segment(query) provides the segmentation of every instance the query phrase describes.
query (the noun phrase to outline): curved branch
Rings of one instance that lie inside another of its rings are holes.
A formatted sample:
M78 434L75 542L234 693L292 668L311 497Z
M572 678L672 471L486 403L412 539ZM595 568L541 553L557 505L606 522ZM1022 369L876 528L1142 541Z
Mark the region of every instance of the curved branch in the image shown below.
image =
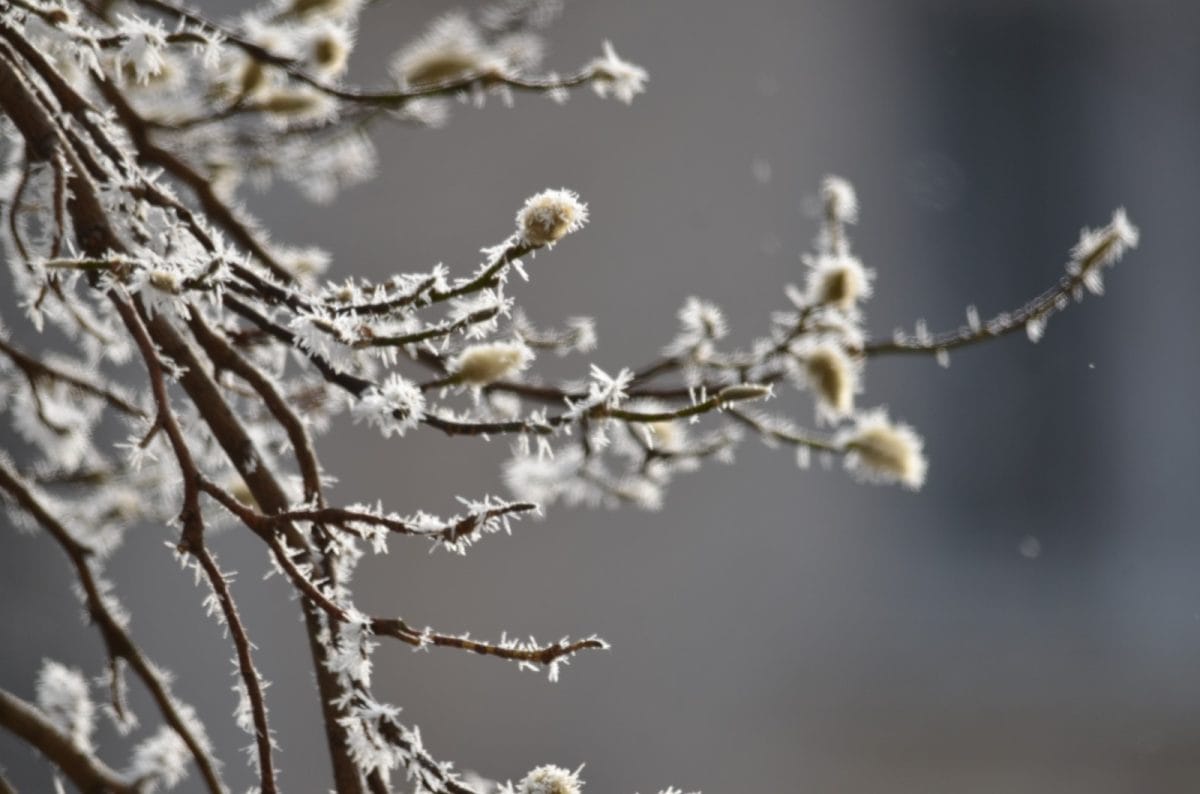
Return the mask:
M98 758L77 746L33 705L0 688L0 724L35 748L64 773L80 792L105 792L111 794L135 794L139 789L137 783L121 776Z

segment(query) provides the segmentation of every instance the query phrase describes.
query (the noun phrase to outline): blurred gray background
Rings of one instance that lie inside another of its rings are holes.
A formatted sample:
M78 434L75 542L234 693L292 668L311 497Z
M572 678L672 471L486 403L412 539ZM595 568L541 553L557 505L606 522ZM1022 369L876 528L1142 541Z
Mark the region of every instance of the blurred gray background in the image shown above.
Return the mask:
M949 371L926 359L878 360L868 370L864 404L882 404L923 431L932 469L921 494L856 485L839 470L798 471L790 455L747 442L734 467L713 465L677 481L662 512L556 510L458 558L395 542L390 557L366 561L356 584L365 607L475 636L601 633L614 650L576 660L557 685L494 660L444 650L421 655L386 643L377 656L376 692L402 706L436 755L495 778L517 778L536 763L583 764L589 792L655 792L669 785L718 792L1184 792L1200 790L1200 462L1196 208L1200 199L1200 6L1189 2L815 2L573 2L550 33L549 66L566 71L598 54L603 38L651 73L650 90L629 108L579 93L565 106L520 96L514 109L457 107L446 130L382 129L380 175L325 209L276 191L254 206L279 239L328 247L336 256L333 274L381 275L445 262L461 274L507 233L519 202L542 187L571 186L591 205L592 225L529 264L534 280L513 290L536 323L587 313L599 319L598 364L610 371L648 361L675 330L674 312L688 294L710 297L726 309L739 344L764 330L816 229L804 211L827 172L852 179L863 205L855 249L879 274L868 322L877 335L924 316L934 328L959 324L969 302L986 315L1016 305L1055 280L1081 225L1102 225L1119 204L1143 230L1143 245L1107 277L1109 293L1055 318L1038 346L1015 337L957 354ZM161 542L167 532L150 528L129 538L110 569L135 616L133 630L208 720L237 791L251 780L240 749L248 739L232 727L231 652ZM508 444L442 439L430 432L387 442L345 423L320 444L342 500L385 498L391 508L454 512L453 496L503 492L497 470ZM216 542L223 564L241 572L236 590L267 678L286 792L322 792L328 779L297 610L278 581L259 582L265 556L253 540L228 532ZM66 565L47 539L4 531L0 556L0 681L26 697L44 655L100 672L101 647L63 586ZM354 63L360 80L382 80L387 55L450 5L409 1L369 9ZM0 762L23 791L49 791L46 769L9 736L0 736ZM103 746L123 747L105 728Z

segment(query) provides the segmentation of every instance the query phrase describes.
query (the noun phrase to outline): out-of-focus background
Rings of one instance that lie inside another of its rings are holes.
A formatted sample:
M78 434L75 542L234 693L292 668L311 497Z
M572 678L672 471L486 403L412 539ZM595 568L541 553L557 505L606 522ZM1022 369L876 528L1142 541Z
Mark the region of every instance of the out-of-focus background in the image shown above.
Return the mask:
M518 97L515 109L457 107L445 130L382 129L380 175L330 207L313 207L279 190L254 204L277 238L333 250L333 274L381 275L443 261L460 274L507 234L520 201L543 187L570 186L591 204L590 227L530 263L533 280L513 290L536 323L587 313L599 319L597 363L609 371L648 361L674 332L676 308L692 293L722 304L741 344L764 330L816 229L807 212L823 174L838 173L857 185L862 207L855 249L879 273L868 322L879 336L923 316L934 329L959 324L969 302L986 314L1013 307L1055 280L1081 225L1102 225L1121 204L1143 231L1142 245L1107 277L1109 292L1053 319L1040 345L1014 337L956 354L948 371L925 359L878 360L868 368L865 404L884 404L923 432L932 468L922 493L857 485L839 470L799 471L790 454L747 442L733 467L712 465L675 483L662 512L555 510L458 558L395 542L391 556L364 563L357 589L370 610L477 636L601 633L614 650L577 659L556 685L497 661L445 650L418 654L386 644L377 656L376 689L419 725L433 753L493 778L517 778L536 763L583 764L589 792L653 792L672 784L692 791L1179 793L1200 789L1200 448L1197 206L1200 199L1200 6L1188 2L663 1L572 3L550 33L549 66L565 71L598 55L604 38L651 73L650 90L630 107L580 94L562 108L543 98ZM177 675L176 691L206 717L238 791L251 780L232 722L231 651L199 605L202 592L172 563L161 528L132 533L110 568L150 654ZM267 679L285 792L323 792L328 779L297 610L277 580L259 583L265 557L253 540L228 532L215 543L225 565L240 571L237 593ZM383 497L392 508L454 512L453 496L503 491L497 468L508 446L422 434L388 442L344 424L320 445L345 501ZM99 673L102 650L65 587L66 567L52 543L5 529L0 556L0 681L27 697L43 655ZM354 60L359 79L382 80L387 55L450 6L414 1L370 8ZM45 767L10 737L0 735L0 763L23 792L51 790Z

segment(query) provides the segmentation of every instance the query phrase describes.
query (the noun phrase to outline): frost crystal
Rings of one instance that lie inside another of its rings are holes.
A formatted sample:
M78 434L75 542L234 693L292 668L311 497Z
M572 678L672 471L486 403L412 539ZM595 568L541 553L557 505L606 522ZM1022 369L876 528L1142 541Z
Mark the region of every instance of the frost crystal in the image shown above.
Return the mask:
M604 56L593 61L590 66L595 76L593 84L595 92L603 98L610 95L626 104L630 104L635 96L644 92L648 76L644 69L621 59L609 41L603 43Z
M158 23L152 23L141 18L120 16L122 31L126 39L119 52L119 64L127 66L139 84L144 84L162 72L166 64L164 53L166 46L165 29Z

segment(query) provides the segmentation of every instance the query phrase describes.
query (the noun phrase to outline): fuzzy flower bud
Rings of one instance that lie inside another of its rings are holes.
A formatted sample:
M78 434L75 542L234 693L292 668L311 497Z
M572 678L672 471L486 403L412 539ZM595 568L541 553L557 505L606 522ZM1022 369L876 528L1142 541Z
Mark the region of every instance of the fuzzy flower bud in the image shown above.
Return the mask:
M451 364L451 370L459 381L477 387L486 386L510 375L525 369L532 359L532 353L528 347L521 343L498 342L472 345L463 350Z
M821 188L821 196L827 218L833 221L850 224L856 223L858 218L858 202L854 188L846 179L831 175L824 178Z
M525 776L518 784L516 788L516 794L580 794L583 784L578 776L578 772L573 773L566 769L550 765L545 765L534 769Z
M807 299L813 305L830 306L845 312L851 311L859 301L870 297L873 274L855 257L848 255L823 255L807 261L810 269L807 284Z
M859 417L854 427L838 435L836 443L846 454L846 465L859 479L870 482L889 483L898 482L913 490L918 490L924 483L927 467L922 440L909 425L891 422L882 410L876 410Z
M403 87L422 88L489 72L503 72L504 63L491 51L477 27L463 13L451 13L435 21L424 35L399 53L392 62L392 72Z
M859 368L840 346L830 344L820 344L800 355L807 384L817 399L818 416L833 421L849 415L853 410L854 395L859 389Z
M340 75L346 70L351 47L351 34L345 26L329 24L321 27L309 43L309 58L316 68L326 75Z
M584 225L588 219L587 205L579 201L578 194L566 189L548 189L526 200L525 204L516 217L518 232L523 240L531 246L538 247L551 245Z
M385 437L389 437L393 432L403 436L406 431L416 426L424 415L425 403L422 392L416 385L393 372L380 386L367 389L352 407L352 413L356 421L366 420L368 424L378 427Z
M341 15L352 11L358 4L357 0L292 0L285 13L289 15L301 16L318 15L324 14L329 15Z
M75 747L86 752L92 751L91 737L94 729L94 706L91 700L86 679L77 671L50 660L45 660L37 678L37 705L59 729L68 736Z

